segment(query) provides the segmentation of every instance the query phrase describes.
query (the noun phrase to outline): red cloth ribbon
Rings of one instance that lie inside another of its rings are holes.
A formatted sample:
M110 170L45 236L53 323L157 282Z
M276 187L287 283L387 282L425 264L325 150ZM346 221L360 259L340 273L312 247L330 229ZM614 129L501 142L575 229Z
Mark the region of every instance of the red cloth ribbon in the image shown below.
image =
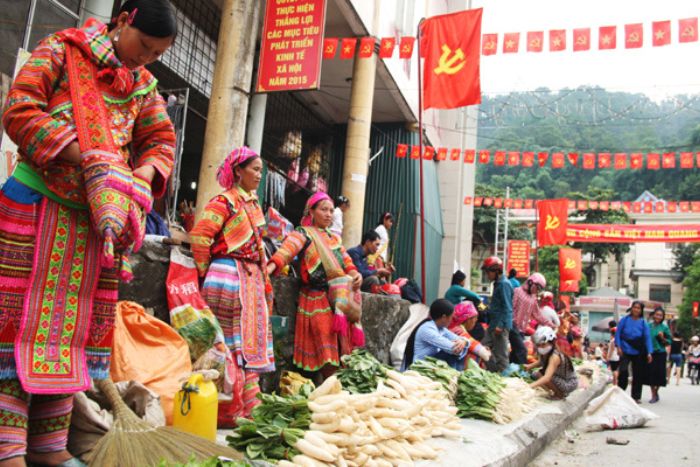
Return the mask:
M122 94L129 94L132 90L135 82L133 74L127 67L123 66L119 68L107 68L100 70L97 74L98 78L108 83L113 90Z

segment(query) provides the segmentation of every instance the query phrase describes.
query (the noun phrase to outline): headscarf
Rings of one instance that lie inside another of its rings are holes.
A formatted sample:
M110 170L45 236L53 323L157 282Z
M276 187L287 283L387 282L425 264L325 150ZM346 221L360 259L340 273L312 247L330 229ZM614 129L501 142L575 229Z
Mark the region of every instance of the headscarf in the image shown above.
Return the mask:
M455 305L452 320L449 327L452 328L452 327L460 325L465 322L470 318L478 316L478 312L472 302L468 301L465 301Z
M253 158L259 157L259 155L249 148L243 145L242 147L234 149L226 158L217 170L216 178L221 187L227 190L231 189L239 180L239 177L234 173L234 168Z
M542 295L541 301L540 302L542 307L547 306L551 307L553 309L555 308L553 300L553 294L550 292L544 292Z
M312 225L312 218L310 212L311 209L319 203L324 200L329 200L332 204L332 200L328 194L322 191L318 191L309 197L306 203L304 210L303 216L301 220L301 225L307 227Z

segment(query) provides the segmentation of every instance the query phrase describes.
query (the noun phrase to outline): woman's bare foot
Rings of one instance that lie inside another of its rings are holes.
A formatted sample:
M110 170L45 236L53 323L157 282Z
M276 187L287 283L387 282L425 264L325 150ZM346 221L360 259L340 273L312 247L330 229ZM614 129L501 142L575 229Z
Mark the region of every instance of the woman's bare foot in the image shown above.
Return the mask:
M71 459L73 456L66 450L61 451L48 453L28 452L26 458L28 463L34 464L38 464L50 466L56 466Z

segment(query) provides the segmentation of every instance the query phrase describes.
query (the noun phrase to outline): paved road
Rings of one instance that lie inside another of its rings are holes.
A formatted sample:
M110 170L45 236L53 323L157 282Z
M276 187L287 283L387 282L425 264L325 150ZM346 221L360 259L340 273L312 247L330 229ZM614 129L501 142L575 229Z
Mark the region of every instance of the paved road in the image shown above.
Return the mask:
M647 404L650 394L648 386L643 389L643 407L651 410L661 417L647 423L646 427L638 429L587 433L583 431L583 419L579 418L571 428L538 457L530 463L530 467L546 467L561 466L570 467L608 466L700 466L700 386L692 386L688 379L682 379L680 386L672 385L660 390L661 401L656 404ZM618 440L629 440L629 444L623 446L606 444L607 437L613 437ZM566 438L575 440L572 444Z

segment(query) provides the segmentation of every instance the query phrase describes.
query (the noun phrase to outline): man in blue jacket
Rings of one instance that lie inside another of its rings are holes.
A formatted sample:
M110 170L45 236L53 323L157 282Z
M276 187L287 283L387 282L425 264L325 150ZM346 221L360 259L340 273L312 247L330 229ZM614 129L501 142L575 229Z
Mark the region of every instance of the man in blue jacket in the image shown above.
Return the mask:
M511 284L503 274L503 263L498 257L492 256L483 261L482 268L486 273L489 280L493 282L493 290L491 299L488 306L488 330L482 343L491 348L492 355L487 364L488 371L501 373L509 364L508 344L509 340L509 333L512 328L513 312L512 306L513 288Z
M363 235L361 244L355 247L348 249L347 252L363 279L361 290L364 292L372 292L373 286L385 284L391 275L391 271L386 268L376 268L368 264L368 256L376 254L380 244L380 238L378 233L373 230L369 230Z

